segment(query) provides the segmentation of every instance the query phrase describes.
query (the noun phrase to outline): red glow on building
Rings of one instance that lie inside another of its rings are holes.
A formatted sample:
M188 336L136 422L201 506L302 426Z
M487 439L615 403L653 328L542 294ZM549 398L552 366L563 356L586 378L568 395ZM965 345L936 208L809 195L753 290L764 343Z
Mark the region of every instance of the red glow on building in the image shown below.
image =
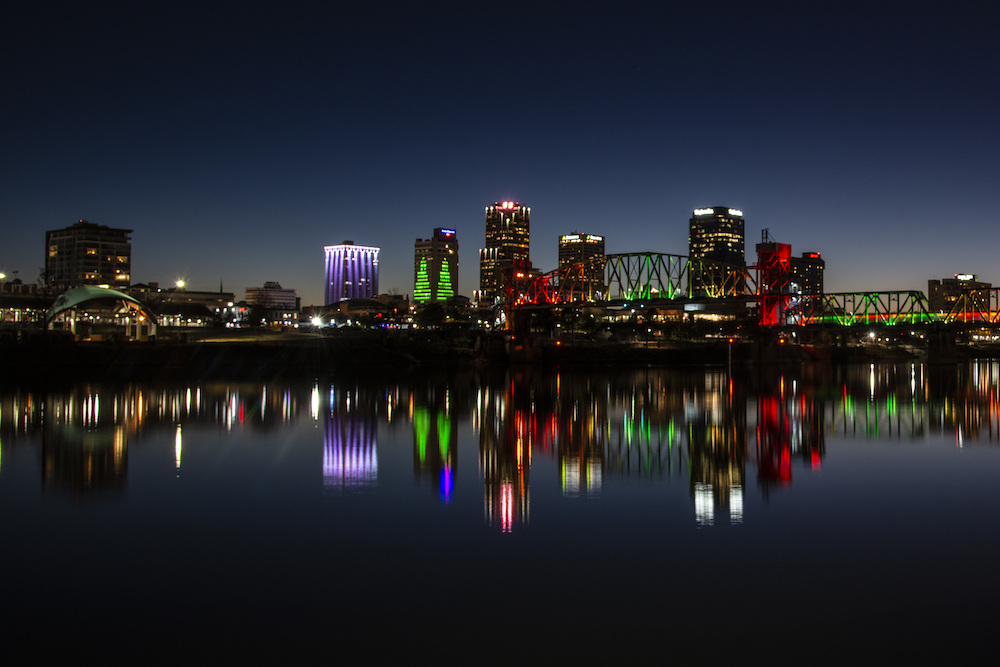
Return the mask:
M763 326L778 326L785 323L785 314L790 300L791 266L791 245L766 241L756 246L758 257L758 279L759 323Z

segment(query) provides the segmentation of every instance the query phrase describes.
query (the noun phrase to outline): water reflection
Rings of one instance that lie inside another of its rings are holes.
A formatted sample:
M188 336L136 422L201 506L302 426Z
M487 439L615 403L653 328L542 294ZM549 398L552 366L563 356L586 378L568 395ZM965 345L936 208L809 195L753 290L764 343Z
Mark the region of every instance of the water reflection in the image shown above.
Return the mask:
M377 406L372 395L356 388L339 391L331 387L329 408L326 412L323 458L323 486L325 492L336 494L346 490L358 490L376 485L378 472L377 444L378 422Z
M530 498L529 491L532 444L542 445L548 440L539 434L540 425L530 370L513 371L499 386L487 384L481 393L478 407L480 428L479 441L479 459L484 485L484 516L489 525L498 525L503 532L510 532L515 524L528 523L530 515Z
M430 390L420 397L412 396L413 407L412 412L413 440L413 459L414 475L418 481L428 479L437 490L442 503L450 503L453 497L458 458L457 435L457 416L450 409L448 390L443 391L443 401L436 400L436 391Z
M478 448L479 475L485 523L506 533L531 520L531 482L556 490L566 501L600 500L611 480L687 484L692 521L703 527L746 522L748 475L765 501L775 492L790 492L795 475L812 475L822 469L829 438L916 440L947 434L960 447L1000 441L1000 363L989 361L953 368L918 364L752 370L731 375L723 370L684 371L653 369L631 372L579 373L526 368L447 377L417 376L390 383L358 379L317 381L306 386L214 383L176 387L83 385L69 390L34 391L14 390L0 395L0 462L40 434L42 489L73 496L122 495L127 486L128 448L149 435L165 431L174 443L173 474L178 478L199 442L192 429L209 426L225 434L242 429L268 434L310 423L322 428L321 450L314 462L322 481L317 490L329 496L376 487L380 477L379 428L394 443L406 432L406 449L412 448L412 477L418 486L430 486L443 504L457 503L459 450ZM534 456L551 462L556 478L531 479ZM479 442L462 440L468 432Z

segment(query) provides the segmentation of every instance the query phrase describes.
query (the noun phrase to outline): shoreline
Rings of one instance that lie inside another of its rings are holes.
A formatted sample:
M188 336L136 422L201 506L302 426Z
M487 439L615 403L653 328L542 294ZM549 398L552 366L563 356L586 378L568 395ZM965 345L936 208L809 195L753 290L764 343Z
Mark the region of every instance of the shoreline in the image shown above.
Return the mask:
M999 357L998 351L968 347L949 347L946 354L928 355L901 348L883 347L816 348L775 342L740 342L731 344L726 341L633 343L556 339L537 336L511 340L499 335L441 337L434 334L402 335L397 332L357 331L341 335L279 334L208 339L185 342L76 342L57 337L41 337L22 342L0 342L0 377L4 383L59 379L78 381L263 380L315 376L343 370L392 372L421 368L436 368L456 370L528 365L540 368L570 367L586 369L661 367L738 366L825 363L895 363L921 360L930 363L957 363L971 359Z

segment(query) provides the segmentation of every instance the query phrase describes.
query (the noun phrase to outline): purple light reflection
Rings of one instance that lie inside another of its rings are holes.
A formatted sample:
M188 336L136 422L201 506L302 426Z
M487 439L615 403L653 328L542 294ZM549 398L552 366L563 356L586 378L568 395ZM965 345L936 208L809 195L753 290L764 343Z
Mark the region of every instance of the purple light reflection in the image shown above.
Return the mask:
M323 481L324 491L328 493L340 493L345 489L356 490L377 485L377 424L374 414L343 411L331 412L326 416L323 464Z

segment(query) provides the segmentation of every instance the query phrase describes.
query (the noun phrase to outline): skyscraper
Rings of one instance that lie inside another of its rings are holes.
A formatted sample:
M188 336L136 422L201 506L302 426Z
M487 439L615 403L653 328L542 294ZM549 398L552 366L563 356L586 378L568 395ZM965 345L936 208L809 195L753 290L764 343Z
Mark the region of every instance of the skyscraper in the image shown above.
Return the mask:
M718 263L745 269L745 243L743 214L740 210L724 207L694 209L689 228L689 256L691 260L704 260L711 263ZM712 270L704 271L695 269L692 273L693 290L696 294L717 293L727 282L723 271Z
M559 236L559 251L558 256L559 268L563 269L582 264L583 268L579 275L580 283L573 285L574 298L578 290L581 298L588 294L591 299L603 297L605 291L604 278L604 268L605 246L604 237L595 235L575 233Z
M458 252L459 248L455 229L436 228L431 239L415 239L414 290L413 297L415 303L424 303L430 301L444 301L458 294L459 259Z
M793 293L808 294L822 294L824 290L824 276L825 262L817 252L803 252L800 258L793 257L791 261L792 279L794 286Z
M133 230L117 229L81 220L69 227L46 232L45 274L48 285L59 289L91 285L105 285L117 289L130 286L130 264L131 254L130 235Z
M327 305L347 299L364 298L372 298L378 295L378 247L361 246L355 245L353 241L344 241L341 245L325 246L325 301Z
M485 248L480 250L480 301L492 301L503 289L503 269L513 267L515 263L529 263L529 234L530 208L523 206L518 202L505 201L486 207L486 223Z

